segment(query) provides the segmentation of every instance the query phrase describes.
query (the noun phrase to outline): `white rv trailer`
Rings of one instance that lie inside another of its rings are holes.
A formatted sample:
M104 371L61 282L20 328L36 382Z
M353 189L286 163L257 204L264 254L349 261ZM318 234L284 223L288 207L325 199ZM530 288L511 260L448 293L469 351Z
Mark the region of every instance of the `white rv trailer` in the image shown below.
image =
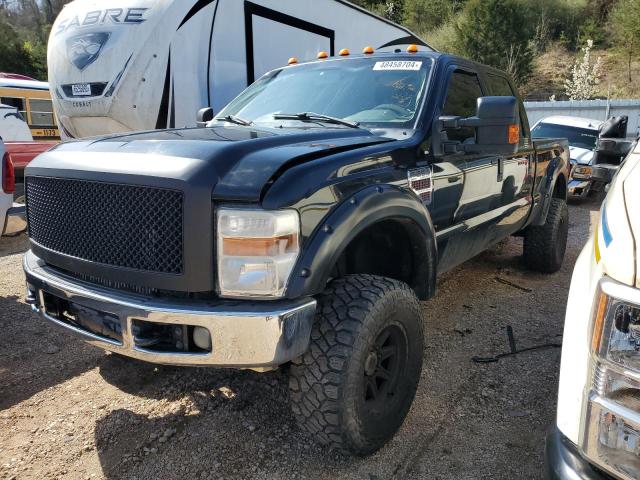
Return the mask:
M65 7L53 26L48 49L49 77L56 111L63 134L69 137L82 137L110 133L195 125L196 111L203 107L212 107L216 113L249 84L268 71L286 64L291 56L301 61L315 59L319 50L335 55L343 47L359 54L365 46L388 50L415 44L431 49L410 31L343 0L110 0L107 7L103 0L75 0Z

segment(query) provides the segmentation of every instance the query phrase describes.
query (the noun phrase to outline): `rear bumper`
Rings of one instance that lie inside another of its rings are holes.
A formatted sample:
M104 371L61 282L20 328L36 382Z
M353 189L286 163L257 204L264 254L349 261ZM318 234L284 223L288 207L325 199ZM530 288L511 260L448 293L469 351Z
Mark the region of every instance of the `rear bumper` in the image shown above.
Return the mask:
M555 425L549 432L546 439L545 460L545 475L548 480L612 480L612 478L597 470L586 460L580 454L576 446L562 434Z
M0 234L5 235L13 235L21 233L26 230L27 226L26 217L26 209L25 205L14 203L12 207L7 212L5 223L2 231Z
M30 251L25 255L23 263L27 281L27 301L42 318L80 336L84 340L101 348L144 361L161 364L242 368L255 368L276 367L302 355L307 350L317 301L311 298L282 302L168 300L144 297L103 288L67 277L52 269ZM164 328L169 325L181 328L189 335L197 326L208 330L211 340L210 351L201 352L156 350L142 344L133 331L141 324ZM60 312L53 313L50 300L62 301L64 305L74 305L73 311L91 311L91 322L108 317L109 327L120 334L107 336L96 329L86 328L87 323Z
M592 180L579 180L573 179L569 182L568 189L568 197L571 198L582 199L586 198L591 188Z

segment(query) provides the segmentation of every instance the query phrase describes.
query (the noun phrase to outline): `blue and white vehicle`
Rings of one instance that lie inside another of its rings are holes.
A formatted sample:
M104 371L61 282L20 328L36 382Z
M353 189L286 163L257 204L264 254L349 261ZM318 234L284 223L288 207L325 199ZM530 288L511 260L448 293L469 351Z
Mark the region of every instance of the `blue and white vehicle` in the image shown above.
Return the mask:
M630 480L640 478L640 191L640 147L636 144L624 161L610 186L609 192L601 208L600 220L576 263L570 290L564 331L558 402L557 422L547 439L547 475L553 479L611 479Z

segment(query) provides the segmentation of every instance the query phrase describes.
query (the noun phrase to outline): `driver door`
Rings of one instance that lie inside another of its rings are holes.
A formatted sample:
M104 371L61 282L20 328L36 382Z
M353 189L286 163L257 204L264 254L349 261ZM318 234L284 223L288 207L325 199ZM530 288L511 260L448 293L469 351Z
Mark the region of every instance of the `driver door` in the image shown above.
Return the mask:
M463 153L444 154L436 159L432 167L435 191L433 206L434 224L450 225L440 236L442 252L439 270L447 270L481 252L491 243L491 230L496 210L500 208L502 196L502 182L499 173L499 158L495 155ZM478 73L467 68L452 65L449 72L446 91L441 104L441 115L467 117L475 116L477 107L477 99L485 95ZM474 142L476 133L474 128L445 129L448 140L463 143ZM454 184L458 187L457 201L453 202L446 196Z

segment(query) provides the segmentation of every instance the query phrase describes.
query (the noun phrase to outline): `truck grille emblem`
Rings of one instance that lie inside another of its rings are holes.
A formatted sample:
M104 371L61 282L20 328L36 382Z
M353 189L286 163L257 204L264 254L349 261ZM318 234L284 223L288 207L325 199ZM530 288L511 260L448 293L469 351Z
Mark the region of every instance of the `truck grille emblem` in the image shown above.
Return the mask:
M67 53L70 60L78 69L82 71L97 59L102 49L110 37L110 33L105 32L92 33L82 34L71 37L67 40Z
M432 203L433 186L432 175L432 170L428 167L420 167L422 168L413 169L408 171L408 178L409 186L420 198L424 204L429 205Z

